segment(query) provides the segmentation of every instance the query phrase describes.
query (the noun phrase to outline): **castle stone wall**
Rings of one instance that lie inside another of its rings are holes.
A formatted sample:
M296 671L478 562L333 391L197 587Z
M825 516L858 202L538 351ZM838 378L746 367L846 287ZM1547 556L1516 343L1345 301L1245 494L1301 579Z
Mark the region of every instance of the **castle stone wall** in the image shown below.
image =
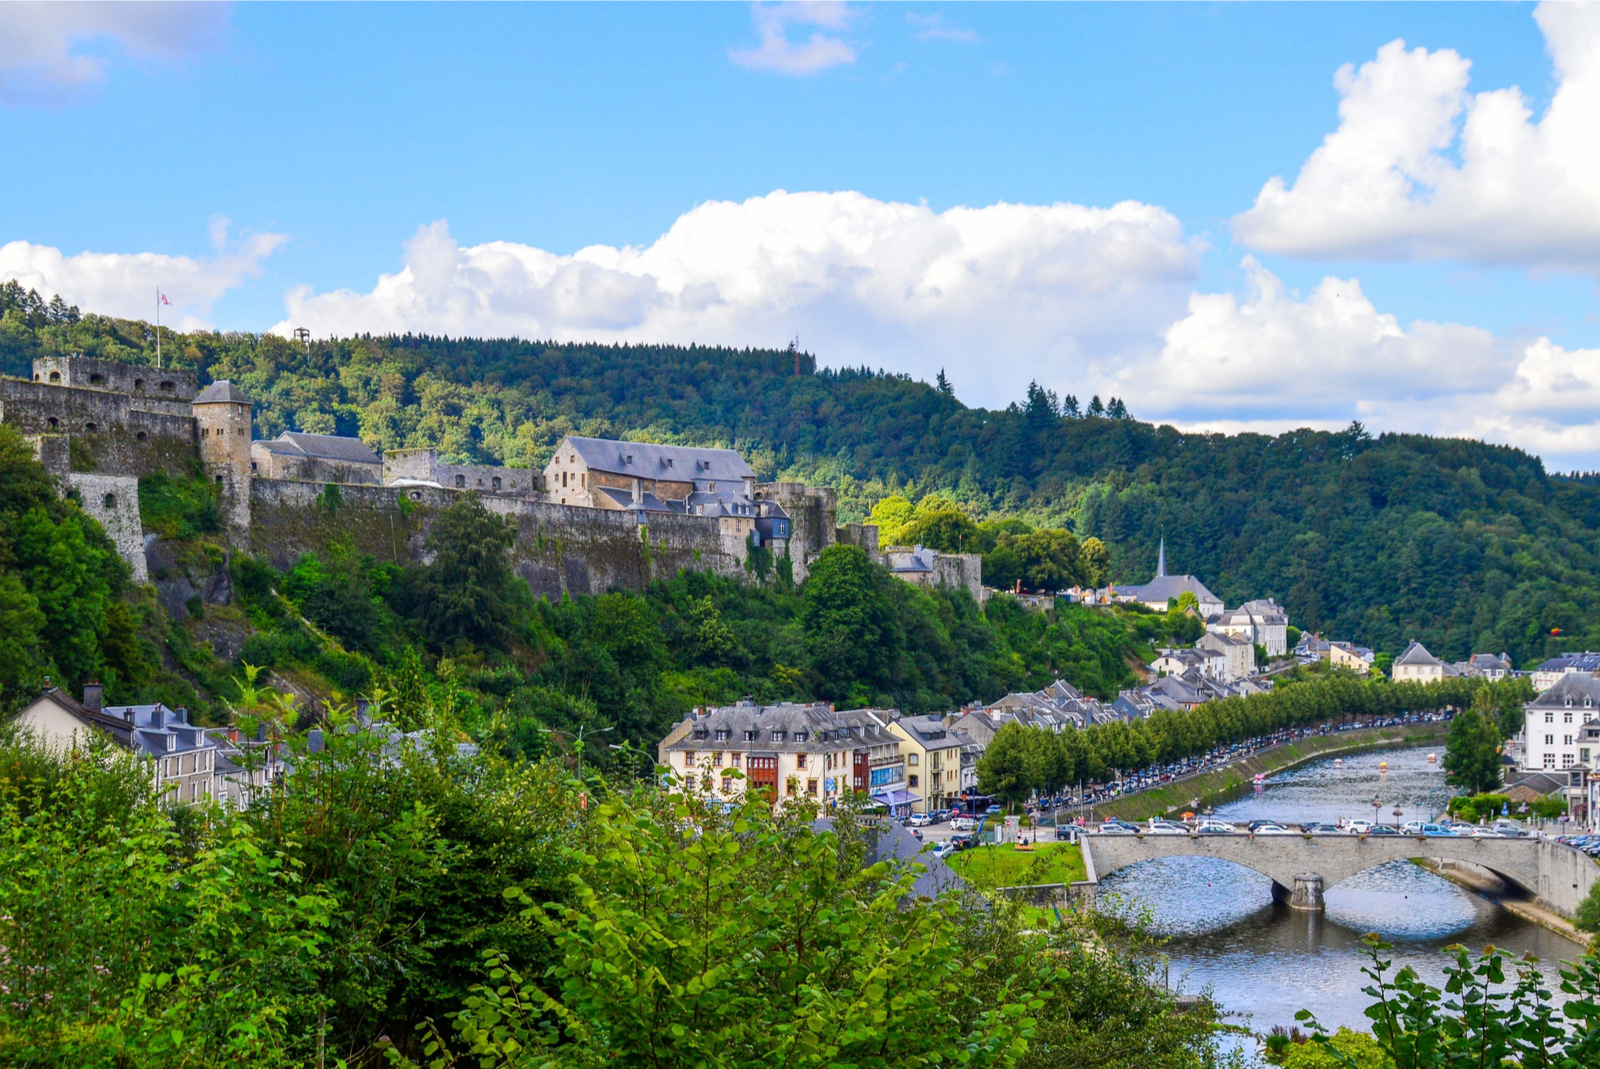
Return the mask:
M503 495L481 495L486 508L516 524L513 566L536 595L601 593L614 588L641 590L654 579L671 576L681 568L713 571L732 576L744 575L746 552L744 538L727 534L713 518L577 508ZM439 512L458 499L459 491L426 487L343 485L331 491L321 483L255 479L251 490L250 551L285 569L305 552L323 552L341 540L356 550L392 562L427 561L426 539Z
M0 377L0 421L14 426L24 435L68 435L85 445L95 473L135 476L157 471L179 474L193 467L195 423L189 415L180 416L136 408L125 395Z
M171 414L187 415L187 406L199 392L196 373L190 370L134 365L80 356L38 358L33 361L33 382L124 394L130 397L136 406L164 410Z
M68 487L78 497L83 511L101 524L123 558L132 568L134 581L141 584L149 581L139 508L138 481L136 477L83 473L68 473L65 477Z

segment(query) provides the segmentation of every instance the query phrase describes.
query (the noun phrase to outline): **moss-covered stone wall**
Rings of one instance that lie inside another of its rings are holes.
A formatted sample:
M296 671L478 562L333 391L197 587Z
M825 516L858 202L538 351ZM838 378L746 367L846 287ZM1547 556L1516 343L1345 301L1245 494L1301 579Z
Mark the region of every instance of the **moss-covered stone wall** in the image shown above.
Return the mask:
M670 576L681 568L742 575L746 558L743 540L726 536L714 518L589 509L484 494L485 508L510 519L518 530L513 555L515 569L537 595L600 593L612 588L641 589L655 578ZM426 538L438 513L458 499L458 491L428 487L330 486L316 483L257 479L252 482L249 550L284 569L306 551L322 552L340 542L385 561L427 561Z

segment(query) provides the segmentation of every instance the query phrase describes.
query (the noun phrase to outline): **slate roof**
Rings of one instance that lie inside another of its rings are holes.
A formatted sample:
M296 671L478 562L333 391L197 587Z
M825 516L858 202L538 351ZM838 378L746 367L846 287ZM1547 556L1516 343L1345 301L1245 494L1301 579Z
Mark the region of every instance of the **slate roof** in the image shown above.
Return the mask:
M41 695L80 721L109 735L118 745L147 756L164 757L216 748L216 743L199 727L188 722L186 713L176 712L161 704L136 706L108 707L100 712L93 711L59 688L52 688Z
M1600 680L1584 673L1568 673L1563 675L1548 689L1536 697L1526 708L1530 710L1541 710L1563 708L1600 708Z
M1509 670L1511 666L1508 659L1488 654L1473 654L1470 658L1468 663L1475 668L1486 671Z
M1444 667L1442 662L1435 657L1417 640L1412 640L1402 655L1393 662L1393 666L1431 666Z
M727 449L676 446L568 436L566 440L590 470L655 479L695 479L736 481L754 477L755 473L736 451Z
M929 715L900 717L896 722L909 734L926 748L940 749L956 747L959 743L950 737L950 732L940 717Z
M219 380L209 385L197 395L191 403L195 404L220 403L231 403L250 404L249 399L236 387L228 380Z
M867 835L868 848L862 866L867 867L886 861L893 863L896 867L913 864L922 866L924 871L916 876L909 897L935 897L944 892L964 890L967 885L945 862L931 853L923 853L924 844L899 823L882 823ZM831 832L834 824L832 818L820 818L812 823L813 831L818 833Z
M1194 575L1169 575L1156 577L1149 583L1142 586L1126 586L1118 588L1118 593L1142 602L1163 602L1180 597L1185 592L1193 593L1200 603L1221 603L1221 599L1212 594Z
M597 486L592 489L595 494L610 500L620 509L634 509L653 512L666 512L673 511L654 494L649 492L642 492L636 503L631 490L611 487Z
M284 455L297 455L353 463L381 465L381 457L359 438L285 431L278 438L256 443L271 452Z
M932 573L935 551L918 546L909 552L896 552L888 554L890 558L890 570L895 573Z
M663 747L667 751L734 749L767 752L814 752L827 749L847 749L863 745L883 744L896 741L887 728L892 711L867 709L834 712L827 703L759 705L749 701L709 710L692 717L688 731ZM726 732L726 737L718 739L719 732Z

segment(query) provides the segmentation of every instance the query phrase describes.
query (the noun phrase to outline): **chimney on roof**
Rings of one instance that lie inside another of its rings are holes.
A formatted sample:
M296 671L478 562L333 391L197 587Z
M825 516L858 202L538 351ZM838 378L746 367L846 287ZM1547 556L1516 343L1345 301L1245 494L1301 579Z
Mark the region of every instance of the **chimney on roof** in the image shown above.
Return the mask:
M188 724L188 711L186 707L177 707L174 718L177 723L184 724Z
M84 685L82 705L86 708L97 713L103 712L103 686L96 680L91 680Z

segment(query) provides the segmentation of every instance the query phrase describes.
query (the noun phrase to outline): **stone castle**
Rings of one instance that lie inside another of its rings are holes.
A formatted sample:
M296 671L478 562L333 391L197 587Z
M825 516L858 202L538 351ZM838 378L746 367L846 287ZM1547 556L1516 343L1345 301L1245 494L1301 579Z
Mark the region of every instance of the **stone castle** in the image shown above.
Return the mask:
M638 589L683 567L743 577L756 565L759 549L790 558L797 583L823 548L854 543L881 560L875 526L838 525L835 491L790 482L760 483L734 451L573 438L563 440L544 472L484 465L452 465L427 448L377 453L357 438L289 432L269 441L253 439L251 400L225 379L200 388L195 373L70 356L36 359L31 380L0 377L0 419L31 439L37 453L109 533L141 582L148 581L157 538L141 528L138 477L158 472L184 477L198 470L216 483L229 543L286 569L305 551L323 552L338 543L392 562L427 560L426 540L436 514L467 491L515 525L514 568L538 595L597 593L614 588ZM964 586L982 598L976 555L932 555L929 571L905 579Z

